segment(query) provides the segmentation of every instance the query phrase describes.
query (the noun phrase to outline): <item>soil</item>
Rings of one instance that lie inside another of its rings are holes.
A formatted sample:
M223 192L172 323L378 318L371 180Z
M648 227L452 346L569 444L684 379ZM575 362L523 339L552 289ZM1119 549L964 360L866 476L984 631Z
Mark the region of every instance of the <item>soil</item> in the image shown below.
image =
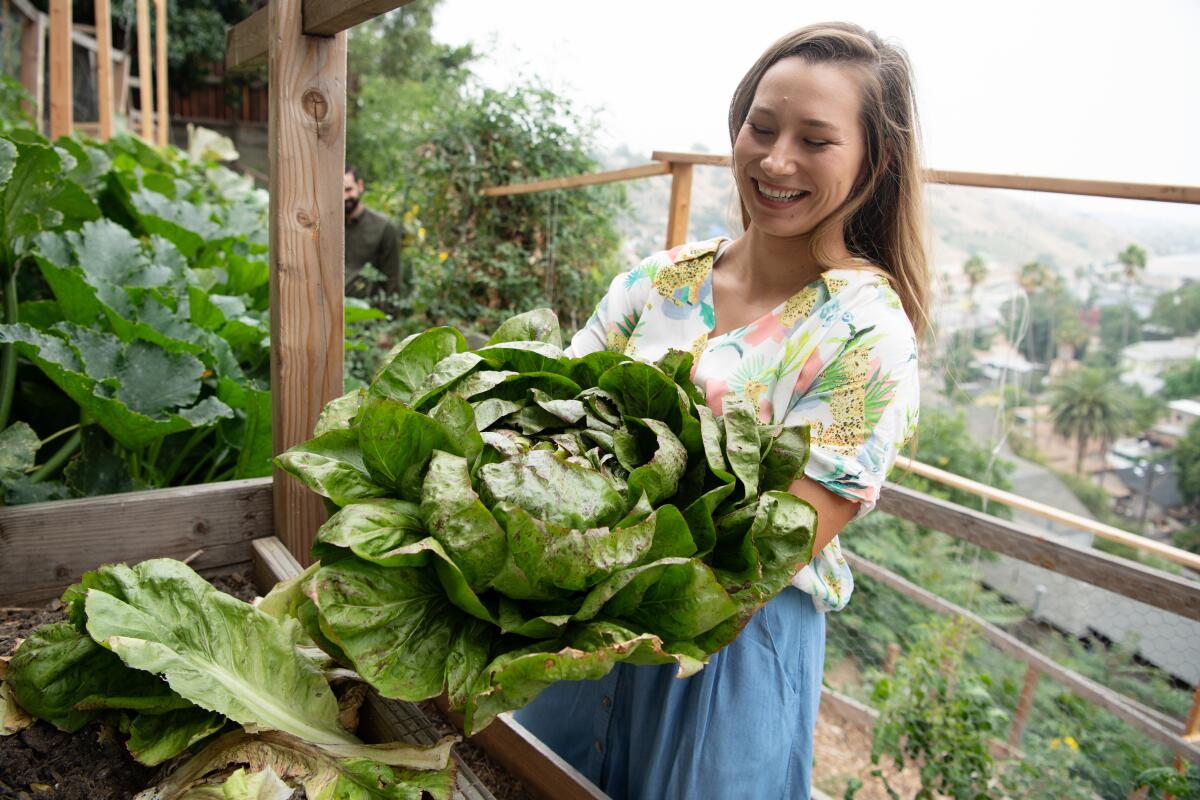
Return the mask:
M813 786L838 800L842 799L851 778L862 780L863 786L854 796L855 800L890 800L882 781L870 774L877 767L870 762L872 742L871 733L854 722L843 718L823 705L820 710L815 732L815 760L813 776ZM920 789L920 779L916 768L911 766L899 772L887 761L878 767L901 798L914 798Z
M40 721L16 735L0 737L0 800L126 800L153 783L157 769L141 766L129 754L123 743L123 738L106 726L90 725L72 735ZM38 627L66 619L66 608L56 600L37 608L0 608L0 656L11 655L20 641ZM454 747L459 756L499 800L525 800L530 797L525 787L478 747L468 742L463 742ZM248 570L209 576L209 581L218 589L246 601L253 600L257 593L252 573ZM434 703L426 702L420 706L441 735L458 732L439 713ZM304 800L305 793L298 789L292 800Z

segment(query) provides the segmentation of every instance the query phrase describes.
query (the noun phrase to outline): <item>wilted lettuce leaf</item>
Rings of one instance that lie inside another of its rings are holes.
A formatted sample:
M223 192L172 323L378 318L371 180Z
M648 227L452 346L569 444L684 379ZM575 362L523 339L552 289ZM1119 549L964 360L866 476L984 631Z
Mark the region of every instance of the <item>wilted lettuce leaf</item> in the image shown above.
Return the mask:
M279 732L248 733L236 731L221 736L156 786L137 795L134 800L166 800L217 797L227 800L242 800L240 796L194 794L197 788L209 783L208 776L220 774L231 765L244 765L250 773L270 769L281 781L303 787L309 800L420 800L423 791L436 800L448 800L455 775L448 755L455 738L444 739L434 746L393 745L387 750L361 745L362 754L340 757L332 756L328 751ZM383 754L391 765L370 757L371 753Z

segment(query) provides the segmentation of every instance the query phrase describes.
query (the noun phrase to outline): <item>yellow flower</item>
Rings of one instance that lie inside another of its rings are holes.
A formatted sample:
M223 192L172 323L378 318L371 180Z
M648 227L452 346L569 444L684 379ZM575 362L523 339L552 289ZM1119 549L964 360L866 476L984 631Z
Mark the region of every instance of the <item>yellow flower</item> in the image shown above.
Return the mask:
M420 227L418 230L418 239L423 241L426 235L426 231L424 227Z
M414 216L419 212L420 208L419 204L414 204L411 208L409 213Z
M1066 736L1063 740L1065 744L1073 750L1078 751L1079 747L1078 742L1074 738L1070 736Z
M448 259L449 255L447 251L440 251L438 254L438 258L439 262L443 262Z
M1062 742L1061 738L1056 737L1050 741L1050 746L1052 750L1057 750L1060 746Z

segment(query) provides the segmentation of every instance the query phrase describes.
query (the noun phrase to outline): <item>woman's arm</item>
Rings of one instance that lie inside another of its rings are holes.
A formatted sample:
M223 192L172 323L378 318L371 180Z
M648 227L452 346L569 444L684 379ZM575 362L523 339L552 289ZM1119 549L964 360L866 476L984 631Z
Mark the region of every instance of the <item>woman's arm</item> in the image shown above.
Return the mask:
M810 503L817 512L817 529L812 552L815 556L829 543L856 514L859 508L858 502L839 496L811 478L803 477L793 482L789 489L792 494Z

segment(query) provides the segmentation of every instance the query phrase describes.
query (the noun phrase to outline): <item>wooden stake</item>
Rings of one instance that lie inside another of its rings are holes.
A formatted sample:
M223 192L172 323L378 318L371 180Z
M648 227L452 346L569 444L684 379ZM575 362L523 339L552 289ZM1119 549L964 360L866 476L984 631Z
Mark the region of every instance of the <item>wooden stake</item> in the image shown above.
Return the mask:
M883 670L887 675L893 675L901 650L899 643L892 642L887 645L887 650Z
M1033 704L1036 687L1041 675L1040 671L1034 664L1029 664L1026 670L1024 682L1014 714L1012 726L1008 740L1009 747L1019 748L1021 737Z
M99 140L106 143L112 136L113 102L113 92L114 88L112 64L110 0L95 0L95 13L96 21L98 102L99 108Z
M138 77L140 90L141 118L141 136L148 143L153 144L155 140L154 127L153 72L151 66L151 46L149 9L148 0L136 0L138 51Z
M672 180L667 237L667 249L683 244L687 240L692 180L694 165L683 163L671 163Z
M273 413L273 447L276 454L309 438L324 404L343 393L344 211L341 199L345 148L346 34L329 37L309 37L302 34L302 0L272 0L269 6L269 101L271 378ZM315 532L326 516L322 499L276 467L274 505L278 535L301 562L307 563Z
M157 144L163 147L167 146L169 139L169 130L170 118L168 106L167 12L167 0L155 0L155 13L157 30L156 37L157 50L156 65L157 110L158 116Z
M72 23L72 13L71 0L50 0L50 136L52 140L62 136L69 136L73 128L73 95L71 31Z
M23 19L21 30L21 83L32 99L25 107L34 121L35 128L39 131L43 129L44 80L46 49L47 16L39 12L34 19Z
M1188 715L1184 730L1183 737L1189 739L1194 738L1200 735L1200 683L1198 683L1194 692L1193 702Z

